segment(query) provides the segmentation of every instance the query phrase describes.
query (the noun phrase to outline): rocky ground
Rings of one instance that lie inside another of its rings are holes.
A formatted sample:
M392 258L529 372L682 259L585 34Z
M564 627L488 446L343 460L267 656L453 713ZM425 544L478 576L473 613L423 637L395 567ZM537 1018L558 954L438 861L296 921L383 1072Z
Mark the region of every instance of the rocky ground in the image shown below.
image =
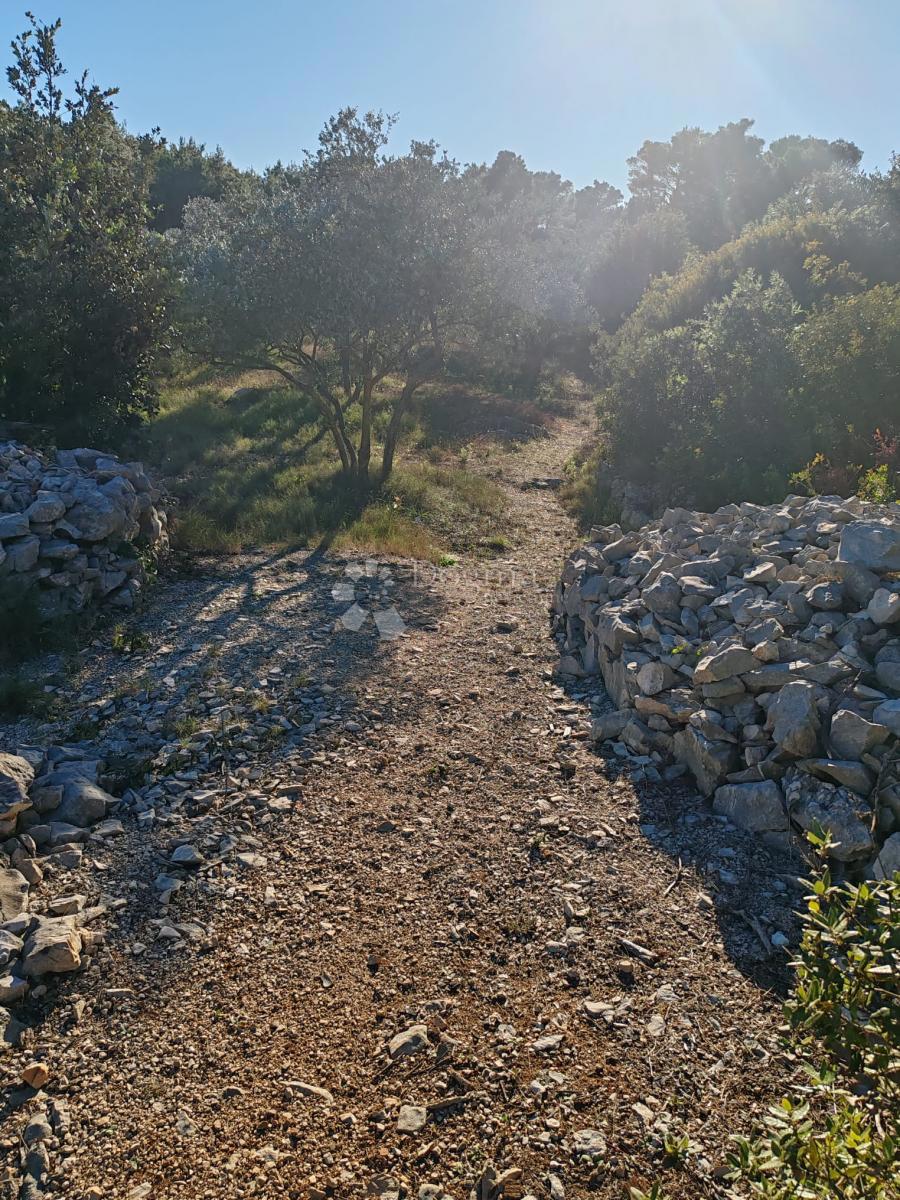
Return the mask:
M2 1144L6 1198L20 1195L29 1156L43 1158L43 1195L168 1200L261 1196L316 1197L620 1197L661 1177L672 1198L719 1196L729 1135L745 1130L785 1082L776 1036L799 890L796 861L776 858L720 816L684 782L634 784L592 748L590 720L610 705L596 682L560 686L547 608L563 559L579 538L550 486L584 430L562 422L552 436L494 456L510 498L510 552L502 559L436 569L299 551L198 563L194 573L161 581L129 654L93 647L68 694L84 720L79 736L119 772L114 820L86 843L82 859L48 864L35 899L75 894L103 939L77 973L49 976L16 1009L16 1027L0 1063L5 1100ZM0 749L61 739L58 728L4 729Z

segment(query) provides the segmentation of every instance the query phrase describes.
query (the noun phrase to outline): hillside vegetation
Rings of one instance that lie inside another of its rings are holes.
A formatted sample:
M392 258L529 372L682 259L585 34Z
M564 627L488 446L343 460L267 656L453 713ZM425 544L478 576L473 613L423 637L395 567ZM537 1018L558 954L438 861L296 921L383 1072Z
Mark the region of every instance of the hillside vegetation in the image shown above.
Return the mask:
M502 150L492 164L458 164L429 141L389 154L392 117L345 108L326 124L315 150L259 173L241 171L198 143L131 134L115 121L114 94L81 78L67 94L52 27L35 23L16 43L9 77L17 102L0 104L0 175L4 178L0 291L11 318L0 327L0 418L37 425L44 440L105 439L156 461L185 501L185 541L219 547L312 536L352 524L372 502L381 507L368 525L391 540L396 522L384 506L400 495L409 514L423 507L422 465L388 487L395 462L446 397L505 396L522 409L521 428L540 426L528 409L572 372L599 398L596 449L573 473L572 493L586 518L608 506L607 471L651 488L654 503L773 499L791 487L895 496L897 479L900 276L900 167L867 174L855 143L789 135L765 145L745 118L711 132L684 128L666 142L646 141L629 161L629 197L602 180L579 189L553 172L533 172L515 152ZM226 388L249 372L266 372L267 394L232 404ZM452 509L460 497L431 494L425 508ZM480 524L484 498L465 517Z

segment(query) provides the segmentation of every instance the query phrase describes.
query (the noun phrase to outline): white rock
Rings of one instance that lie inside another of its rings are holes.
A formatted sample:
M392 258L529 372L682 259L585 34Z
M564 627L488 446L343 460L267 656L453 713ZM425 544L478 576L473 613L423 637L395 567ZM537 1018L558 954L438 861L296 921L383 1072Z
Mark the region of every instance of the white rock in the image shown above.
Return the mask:
M900 591L890 591L885 588L879 588L869 602L867 609L868 614L875 623L881 625L892 624L900 620Z

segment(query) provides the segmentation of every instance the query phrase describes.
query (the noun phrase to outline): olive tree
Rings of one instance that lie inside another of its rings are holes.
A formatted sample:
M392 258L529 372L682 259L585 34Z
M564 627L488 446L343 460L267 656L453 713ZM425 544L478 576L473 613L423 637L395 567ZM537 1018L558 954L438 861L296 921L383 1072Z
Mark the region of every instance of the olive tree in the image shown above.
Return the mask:
M219 362L274 370L313 400L334 442L344 471L362 487L369 485L376 417L385 416L380 478L390 475L403 418L417 389L441 370L447 334L460 319L466 295L475 214L468 201L469 187L452 161L438 155L435 144L414 143L406 155L392 156L383 153L391 119L347 109L331 120L320 138L320 150L296 167L277 168L222 201L194 200L186 207L182 231L174 236L184 286L189 338L194 348Z

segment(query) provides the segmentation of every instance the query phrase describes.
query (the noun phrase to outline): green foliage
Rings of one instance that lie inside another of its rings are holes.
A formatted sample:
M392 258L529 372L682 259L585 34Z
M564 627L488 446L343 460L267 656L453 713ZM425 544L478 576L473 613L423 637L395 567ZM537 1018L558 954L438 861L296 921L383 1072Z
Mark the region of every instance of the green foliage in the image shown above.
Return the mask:
M0 581L0 662L20 661L37 651L41 647L47 626L38 607L36 590L13 580L8 579Z
M897 472L890 469L889 464L883 462L880 466L874 467L863 473L859 482L857 493L862 499L870 502L885 504L895 502L898 498Z
M606 329L615 329L637 304L646 288L655 277L677 271L686 260L692 248L683 214L677 212L665 211L643 214L630 221L621 220L603 241L586 278L586 293L597 320Z
M54 650L69 652L75 644L76 638L86 619L73 616L48 619L40 608L40 594L35 586L8 577L0 580L0 665L21 663L44 651Z
M217 203L195 200L188 205L177 245L185 287L185 318L194 344L219 361L276 370L315 407L338 452L343 470L363 488L368 484L375 421L385 412L381 477L389 476L402 418L417 388L440 370L446 326L466 294L470 210L464 202L466 187L454 162L438 156L435 144L414 143L406 156L389 157L382 153L391 122L376 113L361 118L352 108L339 113L320 136L320 151L296 168L270 172L263 181ZM399 393L378 390L391 373L403 377Z
M618 339L600 368L608 386L601 395L601 430L614 460L630 478L670 480L685 489L699 505L714 507L737 496L770 501L782 494L790 467L806 456L808 430L798 422L792 391L796 370L790 338L799 310L785 281L775 273L767 283L754 271L745 271L724 298L709 305L701 318L662 332Z
M819 452L801 469L791 474L789 481L791 486L800 488L810 495L846 495L853 491L855 481L859 474L859 465L835 466L828 457Z
M763 140L750 134L754 121L744 118L721 127L714 133L685 127L665 143L647 141L629 161L629 187L638 211L655 211L664 207L684 216L691 242L702 249L711 249L733 238L750 221L760 217L775 199L804 182L809 177L838 165L855 168L863 155L854 144L839 140L829 143L821 139L792 136L773 141L766 151Z
M151 647L151 639L146 632L138 628L119 623L113 627L111 642L112 649L121 654L131 654L144 651Z
M198 553L231 553L251 545L298 544L327 536L357 547L433 560L449 548L473 547L500 524L505 508L502 492L494 483L464 466L442 462L449 452L442 450L432 464L403 462L385 487L374 486L363 495L335 469L332 453L318 425L314 408L293 388L260 372L212 376L205 370L176 381L162 393L160 414L149 424L141 440L140 453L166 463L171 473L165 487L174 500L173 540L177 548Z
M667 484L670 495L706 508L739 498L769 503L783 496L792 478L810 491L852 492L862 471L884 465L876 439L896 422L900 368L900 222L885 221L888 211L874 183L861 183L867 202L851 212L843 208L772 216L711 253L689 259L677 275L654 282L615 336L597 335L594 364L601 383L601 442L620 475ZM895 465L889 463L886 481L882 471L862 483L867 495L890 495Z
M800 1100L784 1099L770 1110L763 1133L751 1141L741 1140L730 1160L736 1178L749 1189L749 1194L773 1200L896 1200L895 1171L900 1144L895 1114L882 1124L871 1110L851 1095L829 1083L827 1077L812 1078L813 1098Z
M629 1186L629 1200L669 1200L669 1195L662 1189L662 1185L656 1181L647 1191L637 1187Z
M517 395L536 396L544 368L552 358L575 370L586 353L586 334L591 315L585 291L587 254L615 226L622 194L602 182L577 192L555 172L530 172L520 156L503 150L490 167L470 167L466 174L466 199L473 212L473 260L467 297L467 316L480 358L490 366L493 387L511 386Z
M141 155L114 120L111 98L116 92L88 84L86 74L75 80L71 98L66 99L59 84L65 72L56 54L55 39L60 24L42 25L32 19L32 27L13 43L14 64L6 72L17 103L0 102L0 333L0 416L48 425L62 437L102 434L154 408L153 362L166 328L166 281L156 240L147 232L147 182Z
M503 150L490 165L458 166L430 142L413 142L403 155L386 152L394 117L345 107L324 125L316 152L259 174L241 171L190 137L169 145L157 132L132 137L115 121L113 95L79 78L65 97L54 25L32 24L14 43L9 78L15 100L0 106L0 415L48 426L56 437L124 440L122 426L145 424L158 405L154 380L177 292L181 342L215 367L268 372L261 396L244 403L240 437L229 414L199 401L191 421L165 412L148 435L149 458L169 458L187 504L181 522L182 544L228 549L254 537L307 538L321 525L322 496L330 491L344 527L392 473L399 439L414 426L428 445L448 444L470 417L459 390L434 386L446 373L505 396L504 423L524 428L578 410L586 391L555 386L568 373L583 378L593 369L602 388L601 449L627 477L668 481L674 499L707 505L738 498L775 500L793 475L813 490L819 476L855 467L865 496L892 498L897 466L873 450L876 431L893 432L900 371L900 168L866 176L853 142L787 135L766 146L747 117L714 130L681 129L667 141L646 141L628 162L630 199L603 180L579 189L552 171L531 171L519 155ZM214 429L223 430L230 471L214 506L193 503L191 451L213 457ZM608 496L591 494L591 465L569 487L587 518L607 520ZM386 508L369 525L386 531L400 519ZM341 469L333 471L318 443L329 438ZM299 448L303 469L278 444Z
M795 994L785 1010L800 1047L818 1049L869 1096L882 1094L900 1100L900 880L834 885L827 871L814 881L812 894L808 899L804 935L800 947Z
M151 135L141 139L141 148L151 167L151 177L149 187L149 207L152 214L151 227L160 232L180 226L185 205L193 198L221 199L240 181L240 173L225 157L220 147L213 153L207 152L205 146L191 138L182 138L176 143L168 143L163 139L157 142Z
M852 438L852 452L876 464L865 469L858 463L834 464L830 458L820 452L815 455L805 467L791 475L791 485L802 487L810 495L846 495L855 491L861 498L872 503L889 504L897 501L900 484L900 436L885 433L877 428L872 438L867 442L860 437Z
M814 309L796 329L792 341L803 380L798 392L805 419L815 428L819 446L835 461L859 461L861 446L870 446L877 430L895 425L900 415L900 285L883 283L857 293L829 298Z
M564 484L560 491L560 498L567 509L578 519L582 528L586 533L593 526L604 526L619 522L620 508L612 499L608 485L599 482L598 475L602 465L602 452L596 447L591 448L585 447L566 464Z
M692 1145L690 1137L686 1134L679 1134L673 1131L666 1131L663 1138L663 1148L666 1158L671 1162L683 1166L692 1152Z
M769 1111L762 1130L751 1139L739 1139L731 1161L735 1185L741 1195L758 1195L773 1200L896 1200L896 1166L900 1145L900 874L892 880L835 885L826 871L814 881L805 916L805 928L797 963L797 983L786 1012L797 1048L816 1063L807 1067L808 1083L801 1095L786 1097Z

